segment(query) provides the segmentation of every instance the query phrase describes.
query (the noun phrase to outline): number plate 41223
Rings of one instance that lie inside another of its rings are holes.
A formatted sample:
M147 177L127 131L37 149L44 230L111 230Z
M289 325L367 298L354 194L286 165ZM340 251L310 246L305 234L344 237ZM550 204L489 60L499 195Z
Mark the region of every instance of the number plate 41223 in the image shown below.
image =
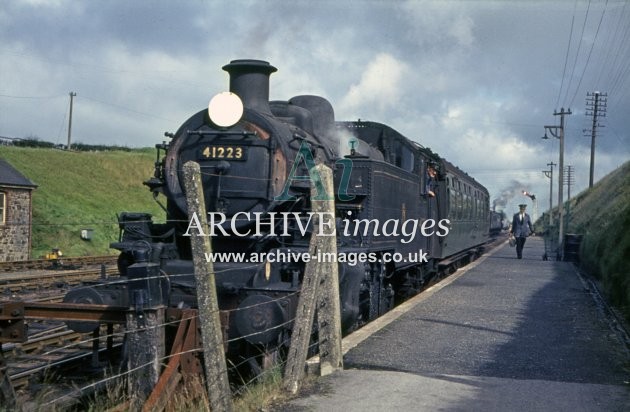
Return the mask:
M201 157L207 159L217 159L240 160L246 160L246 152L245 147L239 146L206 146L201 153Z

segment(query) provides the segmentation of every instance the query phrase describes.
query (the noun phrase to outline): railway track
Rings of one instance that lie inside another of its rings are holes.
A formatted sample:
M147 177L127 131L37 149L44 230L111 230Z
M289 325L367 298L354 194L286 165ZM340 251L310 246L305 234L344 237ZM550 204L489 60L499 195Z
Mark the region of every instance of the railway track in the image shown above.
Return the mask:
M94 265L99 265L103 264L108 265L115 265L118 257L110 254L105 256L70 257L64 257L58 260L42 259L23 261L16 261L0 262L0 273L5 272L16 272L28 270L41 270L50 269L54 266L62 268L65 267L72 267Z
M78 333L71 330L62 322L50 321L34 321L29 324L29 336L27 342L2 345L2 351L8 367L7 373L13 387L19 395L20 405L28 405L34 402L43 403L56 399L65 399L61 404L55 402L55 406L70 402L76 402L76 388L102 378L105 370L110 365L109 360L104 355L119 350L122 341L121 334L104 334L100 336L92 333Z
M85 336L68 329L65 324L54 324L46 326L36 323L31 323L28 328L35 328L35 333L30 334L27 342L16 344L3 344L4 357L9 361L9 375L14 387L22 387L29 383L29 378L40 372L45 371L50 365L62 362L70 355L76 355L78 349L81 342L88 339L90 335Z
M98 279L100 277L114 275L118 274L118 268L114 265L91 268L85 268L70 270L39 270L26 272L17 272L0 274L0 293L9 296L16 293L20 293L40 291L50 289L57 289L81 283L82 281Z
M46 399L67 398L64 402L76 402L76 396L66 396L75 392L77 386L102 378L104 369L109 363L103 353L111 354L119 346L122 339L120 335L107 337L107 332L100 336L92 333L78 333L68 328L64 322L52 320L28 320L28 340L21 343L3 343L0 349L8 367L6 375L15 389L21 405L36 405ZM95 257L65 258L61 261L57 261L56 268L52 268L52 261L45 259L20 262L0 262L0 302L17 300L30 302L53 303L61 302L68 289L85 281L92 281L118 274L115 256L99 256Z

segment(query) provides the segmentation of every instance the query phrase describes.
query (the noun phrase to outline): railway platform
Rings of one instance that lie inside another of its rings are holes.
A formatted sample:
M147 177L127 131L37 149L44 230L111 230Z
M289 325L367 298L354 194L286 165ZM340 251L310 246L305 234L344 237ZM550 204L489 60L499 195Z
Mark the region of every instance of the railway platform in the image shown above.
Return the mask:
M542 259L545 249L542 237L528 238L521 260L517 260L515 251L505 243L393 311L344 339L344 370L319 379L295 399L273 409L279 411L380 411L630 411L630 356L627 334L601 301L594 285L578 273L572 263Z

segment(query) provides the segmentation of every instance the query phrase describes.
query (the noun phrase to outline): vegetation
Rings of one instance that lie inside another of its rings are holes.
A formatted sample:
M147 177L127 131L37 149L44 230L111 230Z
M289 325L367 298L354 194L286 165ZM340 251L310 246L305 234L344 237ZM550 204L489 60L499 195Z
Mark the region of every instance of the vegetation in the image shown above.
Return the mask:
M36 258L45 254L53 248L58 248L67 256L83 256L113 254L118 252L109 248L109 243L118 240L119 232L116 215L123 211L141 211L151 213L156 221L164 221L163 211L153 199L149 189L141 183L152 176L155 157L154 149L147 149L96 151L65 151L48 148L1 146L0 156L38 186L33 193L33 227L32 256ZM92 229L92 240L81 240L80 235L83 229Z
M240 394L234 400L234 409L240 411L261 411L268 410L274 404L283 402L289 399L290 395L283 389L282 368L284 364L281 364L274 367L265 372L254 384L250 384L241 389ZM314 377L307 375L302 383L302 388L309 388L313 383Z
M569 216L565 233L584 235L580 247L580 264L586 271L599 279L603 290L612 304L621 309L627 319L630 321L630 252L630 188L630 161L626 163L595 184L592 188L581 193L565 203L565 211Z
M630 319L630 254L630 200L630 162L626 162L623 166L613 172L599 182L591 189L580 194L571 201L570 207L571 219L568 226L570 232L584 235L580 250L581 263L587 272L594 274L602 281L603 288L613 304L622 308L627 318Z
M26 138L21 138L11 139L11 145L19 147L28 147L65 149L67 145L54 143L42 140L36 137L28 137ZM71 144L72 151L134 151L134 149L122 146L95 145L85 144L80 142L76 142Z

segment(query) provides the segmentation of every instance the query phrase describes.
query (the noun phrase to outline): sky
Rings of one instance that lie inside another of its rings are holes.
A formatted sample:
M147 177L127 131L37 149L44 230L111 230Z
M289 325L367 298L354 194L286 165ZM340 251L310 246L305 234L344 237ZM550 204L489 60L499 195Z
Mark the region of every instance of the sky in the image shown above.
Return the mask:
M334 107L336 120L369 120L385 123L460 167L487 187L493 200L511 216L522 202L539 215L549 208L549 179L541 172L554 162L553 205L557 205L559 138L541 139L547 126L560 126L560 110L571 111L565 118L564 165L574 167L572 197L588 187L593 117L586 102L595 91L606 97L606 114L598 118L594 174L595 182L630 159L630 0L431 1L281 0L254 1L80 0L0 0L0 136L15 138L33 137L61 144L67 144L70 92L75 93L72 115L72 142L147 147L163 142L165 131L174 132L188 117L207 106L211 96L228 89L228 75L220 68L234 59L264 59L279 69L271 76L270 99L287 100L296 95L315 94L327 98ZM524 189L536 196L537 207L521 193Z

